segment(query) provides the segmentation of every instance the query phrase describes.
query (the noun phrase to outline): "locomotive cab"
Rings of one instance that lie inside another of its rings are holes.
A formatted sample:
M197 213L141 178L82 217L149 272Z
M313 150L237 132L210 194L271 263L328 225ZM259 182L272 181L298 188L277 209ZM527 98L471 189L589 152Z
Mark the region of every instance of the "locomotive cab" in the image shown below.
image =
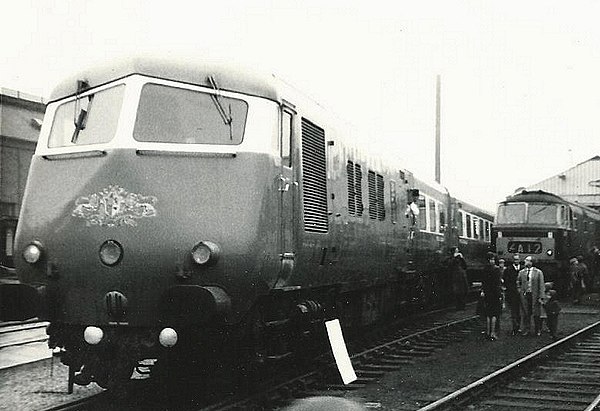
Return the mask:
M50 345L67 348L69 364L78 369L83 365L97 368L88 374L105 386L118 377L111 376L110 368L126 364L125 375L134 361L156 356L167 347L183 344L187 328L202 326L208 328L200 343L222 345L224 327L239 322L259 296L267 294L277 281L281 269L283 207L292 207L281 200L283 187L292 180L291 162L284 167L280 144L283 107L274 88L265 83L227 73L174 71L178 81L162 77L161 65L142 65L122 70L123 76L92 72L84 80L67 82L58 87L49 105L29 176L14 249L23 256L16 264L24 295L38 302L36 311L27 314L50 320ZM108 347L125 343L133 348L118 359L105 357ZM93 360L85 363L81 354L92 352ZM293 239L287 235L289 251Z
M556 195L542 191L528 191L524 190L499 204L496 224L493 233L493 243L499 256L507 256L513 254L530 255L534 257L537 265L544 272L546 281L553 281L560 294L564 296L567 291L567 280L568 261L572 256L585 255L598 240L597 228L600 214L594 210L578 204L569 202Z

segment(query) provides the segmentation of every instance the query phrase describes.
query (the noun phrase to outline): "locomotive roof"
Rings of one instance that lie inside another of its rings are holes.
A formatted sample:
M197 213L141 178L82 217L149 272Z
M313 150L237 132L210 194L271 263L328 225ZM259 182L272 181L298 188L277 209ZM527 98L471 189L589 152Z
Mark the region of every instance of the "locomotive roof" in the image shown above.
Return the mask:
M598 211L585 205L568 201L557 195L552 193L541 190L532 191L522 190L522 191L514 195L507 197L507 199L499 204L506 204L512 202L543 202L564 204L579 208L588 212L588 213L599 214Z
M116 62L112 62L81 71L62 82L51 92L50 101L52 101L76 94L79 80L86 81L90 88L95 87L134 74L138 74L196 85L211 87L207 79L209 75L213 76L221 90L234 91L278 101L280 101L280 94L281 82L273 75L266 74L237 65L221 63L209 60L199 61L191 59L183 60L164 59L147 57L133 57Z
M568 204L569 202L558 196L552 193L540 190L532 191L523 190L518 193L511 196L507 197L505 201L501 202L503 204L511 202L550 202L557 203Z

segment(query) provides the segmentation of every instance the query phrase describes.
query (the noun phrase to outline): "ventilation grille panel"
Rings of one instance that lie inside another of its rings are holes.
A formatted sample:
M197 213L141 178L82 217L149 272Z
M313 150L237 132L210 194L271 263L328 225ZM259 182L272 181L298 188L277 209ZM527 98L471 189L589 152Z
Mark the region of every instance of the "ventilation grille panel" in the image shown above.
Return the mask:
M327 188L325 142L324 130L302 117L302 141L303 195L304 227L305 231L309 232L326 233L328 229Z

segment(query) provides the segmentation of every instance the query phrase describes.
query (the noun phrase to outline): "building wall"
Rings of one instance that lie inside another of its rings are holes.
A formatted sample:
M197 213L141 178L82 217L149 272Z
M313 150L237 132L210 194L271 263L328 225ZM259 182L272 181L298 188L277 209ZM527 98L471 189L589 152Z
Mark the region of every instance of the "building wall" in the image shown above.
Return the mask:
M596 156L563 172L528 187L527 190L542 190L553 193L566 199L567 200L577 202L600 210L600 156Z
M13 248L13 241L28 173L44 114L45 106L44 99L0 87L0 275L5 274L5 267L14 267Z

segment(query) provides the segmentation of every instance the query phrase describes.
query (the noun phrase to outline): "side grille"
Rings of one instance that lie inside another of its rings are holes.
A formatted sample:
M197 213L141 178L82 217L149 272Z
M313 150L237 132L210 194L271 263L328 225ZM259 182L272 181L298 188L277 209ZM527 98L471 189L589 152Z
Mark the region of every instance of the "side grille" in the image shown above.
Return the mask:
M125 317L127 310L127 298L121 293L117 291L110 291L105 296L105 306L108 316L113 320L117 321L121 320Z
M361 166L350 161L347 162L348 193L348 211L350 215L362 216L363 212L362 193L362 173Z
M309 232L326 233L328 229L327 192L326 158L325 149L325 141L324 130L306 119L302 118L302 139L303 195L304 227L305 231Z
M376 174L372 171L368 171L369 207L369 217L372 219L385 220L384 190L384 185L383 176Z

